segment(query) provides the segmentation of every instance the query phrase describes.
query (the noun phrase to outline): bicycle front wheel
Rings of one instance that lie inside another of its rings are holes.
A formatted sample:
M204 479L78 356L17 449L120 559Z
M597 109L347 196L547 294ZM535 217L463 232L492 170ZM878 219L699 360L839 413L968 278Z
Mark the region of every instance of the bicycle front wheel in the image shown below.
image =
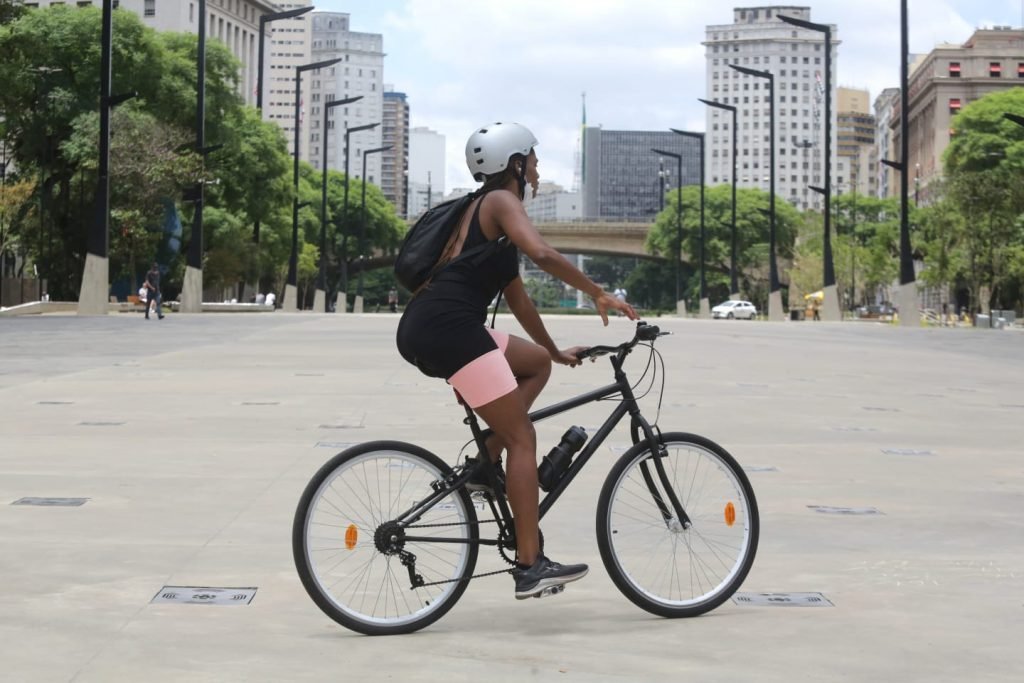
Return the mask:
M726 600L739 588L753 564L759 536L759 519L755 498L747 477L735 460L723 448L703 437L682 433L666 433L660 437L666 453L661 457L651 452L647 442L640 442L625 453L611 470L600 495L597 516L597 537L602 560L614 583L627 598L648 612L667 617L691 617L710 611ZM688 528L679 521L671 499L674 494L690 521ZM658 459L665 477L659 472Z
M381 441L357 445L335 456L319 470L307 486L299 502L293 525L293 554L301 581L314 602L330 617L347 628L369 635L405 634L423 628L444 615L455 604L465 590L476 563L478 532L475 509L465 489L455 490L427 510L412 526L402 526L393 520L435 493L434 486L452 471L439 457L417 446L399 442ZM429 538L445 538L449 542L431 542ZM417 574L424 585L413 585Z

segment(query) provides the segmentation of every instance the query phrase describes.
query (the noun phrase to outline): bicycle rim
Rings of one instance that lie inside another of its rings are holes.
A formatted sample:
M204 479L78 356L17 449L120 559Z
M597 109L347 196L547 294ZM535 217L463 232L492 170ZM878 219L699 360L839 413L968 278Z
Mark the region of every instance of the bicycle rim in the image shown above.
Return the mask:
M346 458L326 475L307 504L303 531L305 560L317 593L340 614L342 624L367 633L402 632L424 626L443 614L462 593L475 563L476 547L468 543L404 542L402 549L415 555L415 571L425 583L446 582L413 588L409 573L399 555L381 552L374 537L383 525L433 493L431 483L444 477L439 466L420 456L393 449L381 449ZM422 537L475 538L475 514L469 510L465 497L456 492L431 507L406 534ZM445 524L434 528L419 525Z
M640 606L665 616L692 616L712 609L728 598L740 586L752 564L758 537L758 515L752 491L735 461L721 448L702 439L673 439L671 435L664 435L667 456L661 460L673 489L692 524L686 530L676 519L659 478L650 451L643 448L625 456L617 478L610 479L602 496L607 551L604 560L620 589ZM640 465L645 463L672 517L666 522L651 492Z

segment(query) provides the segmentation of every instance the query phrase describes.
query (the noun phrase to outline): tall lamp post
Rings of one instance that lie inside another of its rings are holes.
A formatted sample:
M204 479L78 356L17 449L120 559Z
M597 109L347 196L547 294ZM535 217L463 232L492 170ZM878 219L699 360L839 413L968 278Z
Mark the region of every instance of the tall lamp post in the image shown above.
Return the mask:
M289 19L296 18L316 9L312 6L280 12L261 14L259 21L258 54L256 91L256 106L262 117L263 108L265 51L266 25L272 22ZM258 245L260 241L260 220L255 220L253 227L253 243ZM248 292L244 292L242 300L248 300Z
M282 309L286 311L298 311L297 292L298 232L299 197L298 199L301 114L301 78L303 72L329 67L340 62L342 57L296 67L294 109L294 140L292 240L287 281Z
M699 317L704 318L710 318L710 305L707 292L706 273L706 239L705 216L705 133L684 131L672 128L671 132L687 137L699 140L699 168L700 190L700 290Z
M1004 113L1003 116L1004 118L1021 126L1024 127L1024 116L1017 115L1012 113Z
M781 21L800 28L824 34L825 62L825 106L824 110L825 122L825 156L824 199L823 278L823 320L828 321L841 321L842 317L839 305L830 236L831 228L831 140L832 126L831 115L832 53L831 30L830 25L814 23L784 15L777 15ZM903 86L904 99L906 96L906 82ZM907 0L902 0L904 8ZM911 283L913 281L911 264ZM907 66L904 59L904 71Z
M731 198L732 202L731 215L731 245L730 276L730 299L736 300L741 298L738 285L737 254L736 200L737 180L737 158L738 144L737 121L737 107L699 98L700 102L711 107L731 112L732 116L732 147ZM774 132L774 124L771 131Z
M680 276L682 233L682 154L652 148L652 152L662 156L676 159L677 165L678 182L676 220L675 261L674 267L675 287L675 299L677 303L677 314L686 315L685 301L681 298L681 281Z
M361 259L357 289L356 303L355 305L357 310L362 311L363 297L363 276L365 268L365 261L366 257L365 250L366 216L366 187L367 183L366 176L367 159L369 155L383 152L391 149L393 145L387 145L363 151L362 177L361 218L360 222L359 245L360 261Z
M768 86L770 136L769 134L770 152L769 156L770 172L769 177L770 189L769 208L770 212L769 223L769 302L768 319L774 321L784 321L784 312L782 303L781 288L778 272L776 249L776 181L775 145L776 134L774 84L774 74L770 72L751 69L735 65L729 65L732 69L743 74L767 80Z
M327 258L326 229L326 218L327 196L329 132L328 121L329 111L338 106L346 105L361 100L364 96L358 96L337 100L331 100L324 105L323 126L324 136L321 172L322 178L320 249L319 269L313 311L327 312L326 293L326 262Z
M367 124L345 129L345 161L344 184L343 229L341 263L341 292L339 292L339 300L343 300L343 307L347 307L348 276L347 265L345 258L346 247L348 238L349 218L348 199L349 195L350 141L350 136L355 133L374 129L381 124L377 123ZM361 312L361 298L360 302L360 310L355 312Z

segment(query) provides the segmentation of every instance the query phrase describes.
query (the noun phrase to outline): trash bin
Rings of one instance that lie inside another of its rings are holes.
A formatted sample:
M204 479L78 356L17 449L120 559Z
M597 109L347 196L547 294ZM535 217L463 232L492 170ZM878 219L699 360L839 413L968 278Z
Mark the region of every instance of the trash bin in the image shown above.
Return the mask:
M790 309L790 317L791 321L797 321L804 320L804 311L800 309Z
M974 326L984 328L990 327L990 316L982 314L975 315Z

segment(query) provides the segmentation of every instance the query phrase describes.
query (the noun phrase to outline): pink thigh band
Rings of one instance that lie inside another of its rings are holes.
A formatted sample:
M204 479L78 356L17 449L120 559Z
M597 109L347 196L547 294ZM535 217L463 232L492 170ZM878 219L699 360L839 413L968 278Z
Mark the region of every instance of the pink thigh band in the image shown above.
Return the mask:
M498 348L503 354L506 350L509 343L509 335L504 332L498 331L492 328L486 328L487 331L492 337L498 346Z
M515 390L519 386L503 353L508 343L508 335L500 332L495 332L489 329L499 347L475 359L463 367L448 379L448 383L454 388L470 408L480 407Z

